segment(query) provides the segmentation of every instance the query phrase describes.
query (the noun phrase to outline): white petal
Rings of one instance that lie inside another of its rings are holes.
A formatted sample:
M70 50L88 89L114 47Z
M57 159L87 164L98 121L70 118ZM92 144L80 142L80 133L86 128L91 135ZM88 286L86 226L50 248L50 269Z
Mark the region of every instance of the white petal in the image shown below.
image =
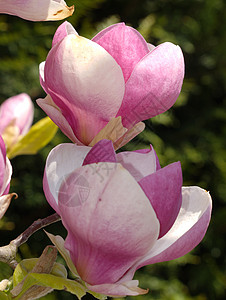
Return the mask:
M156 170L156 156L154 150L150 149L150 151L145 153L140 153L135 151L127 152L121 152L117 154L117 161L123 165L123 167L127 169L130 173L136 180L137 181L141 180L142 178L155 172Z
M49 189L47 192L44 185L44 190L48 201L52 203L52 201L48 199L50 198L49 192L52 195L57 205L58 202L58 192L62 182L67 175L75 170L81 166L85 157L91 148L86 146L79 146L72 144L62 144L55 147L49 154L46 161L45 174L45 180L46 180L45 184Z
M56 20L60 20L72 15L74 10L74 6L68 7L65 1L63 0L23 0L25 1L17 0L0 0L0 13L4 13L14 15L27 20L35 21Z

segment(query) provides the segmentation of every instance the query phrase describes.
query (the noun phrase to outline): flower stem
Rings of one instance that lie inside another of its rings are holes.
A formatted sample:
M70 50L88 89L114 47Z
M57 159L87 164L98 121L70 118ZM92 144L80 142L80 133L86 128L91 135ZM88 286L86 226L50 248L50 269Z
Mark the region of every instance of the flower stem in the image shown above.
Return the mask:
M34 234L35 232L44 227L56 222L60 220L60 216L56 213L53 214L43 219L39 219L35 221L22 233L16 238L9 243L8 245L1 247L0 248L0 261L4 262L11 266L14 270L17 264L16 257L17 249L28 240L30 236Z

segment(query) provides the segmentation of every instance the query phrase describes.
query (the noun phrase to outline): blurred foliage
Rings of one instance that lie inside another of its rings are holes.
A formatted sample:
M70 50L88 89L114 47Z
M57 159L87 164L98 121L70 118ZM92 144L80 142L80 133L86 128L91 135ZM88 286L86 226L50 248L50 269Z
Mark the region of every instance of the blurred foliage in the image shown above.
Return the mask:
M136 275L141 287L151 289L147 295L133 298L151 300L202 300L225 299L226 277L226 244L224 238L226 231L226 98L225 90L226 74L226 36L224 30L226 26L226 8L223 0L83 0L71 1L67 0L68 6L75 3L76 10L73 16L68 19L80 34L89 38L103 28L113 23L122 21L138 29L148 42L156 45L168 40L181 46L186 61L186 73L182 92L173 108L167 112L146 122L146 130L124 149L145 148L152 142L163 166L179 159L182 164L185 185L198 185L210 191L213 198L213 217L206 236L201 244L189 254L175 261L148 266L138 271ZM0 101L22 92L28 93L34 100L45 95L39 84L38 64L45 59L51 45L52 37L56 29L62 22L47 22L33 23L12 16L0 15ZM46 157L51 148L60 143L69 141L59 130L53 141L35 156L19 156L12 160L14 170L11 191L19 193L19 198L12 203L5 217L0 221L1 245L6 244L18 235L36 219L44 217L53 212L46 202L42 190L42 177ZM39 256L44 248L49 242L44 233L40 231L33 235L26 244L20 247L18 259ZM47 300L64 299L75 299L69 293L57 291L42 298ZM65 237L66 232L59 223L49 226L48 231ZM10 268L0 262L0 280L10 276ZM36 106L35 121L46 115Z

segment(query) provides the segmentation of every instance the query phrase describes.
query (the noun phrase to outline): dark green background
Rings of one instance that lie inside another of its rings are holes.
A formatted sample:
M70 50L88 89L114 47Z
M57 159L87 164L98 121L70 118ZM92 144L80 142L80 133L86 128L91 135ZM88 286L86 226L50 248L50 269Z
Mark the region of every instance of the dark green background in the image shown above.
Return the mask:
M226 37L225 33L226 23L226 9L223 0L129 0L95 0L71 1L66 2L77 6L73 16L68 19L80 34L90 38L97 32L110 24L122 21L138 29L147 41L156 45L168 40L181 46L185 57L186 71L182 92L173 108L167 112L146 122L146 131L124 149L147 148L150 142L154 146L162 166L174 161L181 160L185 185L198 185L211 192L213 200L213 215L209 229L202 243L189 254L175 261L148 266L138 271L135 277L139 279L141 287L150 289L149 294L133 298L152 300L206 300L225 299L226 277L225 239L226 229L226 100L225 92L226 72ZM11 96L24 92L28 93L34 100L45 95L40 86L38 76L38 64L44 60L51 46L52 37L56 29L63 21L34 23L10 16L0 14L0 103ZM53 212L45 200L42 190L42 177L46 157L53 146L68 141L59 130L53 141L35 156L21 156L13 159L12 164L14 169L11 190L18 193L19 198L12 203L4 218L0 222L1 245L7 244L38 218L45 217ZM49 242L44 233L40 231L32 236L28 242L19 248L19 258L38 257ZM76 298L65 292L55 292L45 297L45 299L73 299ZM67 236L60 223L49 226L47 231ZM0 262L0 280L10 275L10 269ZM35 121L46 115L35 105Z

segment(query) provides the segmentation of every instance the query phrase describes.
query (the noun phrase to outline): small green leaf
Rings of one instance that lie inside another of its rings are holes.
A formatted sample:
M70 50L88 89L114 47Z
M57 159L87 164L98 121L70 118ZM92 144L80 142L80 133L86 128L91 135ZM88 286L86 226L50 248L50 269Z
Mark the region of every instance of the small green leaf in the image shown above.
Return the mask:
M13 277L13 285L14 287L18 285L25 277L33 269L37 263L39 259L37 258L34 258L30 259L26 259L20 262L17 266L14 272ZM66 278L67 276L67 272L65 268L62 264L56 263L54 263L53 268L51 272L51 274L56 276Z
M14 296L14 300L22 299L26 299L26 297L30 296L29 289L33 288L37 287L35 288L42 287L51 288L49 289L63 290L67 291L75 295L80 299L86 294L86 290L84 286L74 280L72 280L52 275L52 274L30 273L29 273L26 277L24 281L23 287L20 293L15 297ZM32 292L34 295L35 293L34 289L33 289ZM23 298L20 298L25 295L26 292L26 296Z
M108 298L106 297L108 296L104 295L91 291L92 290L88 290L87 292L96 298L100 300L105 300Z
M70 257L70 255L67 249L65 249L64 244L64 239L60 236L59 235L55 236L49 233L44 230L47 235L51 241L56 247L64 259L67 265L70 270L74 275L74 276L79 277L77 270L76 270L75 266Z
M28 133L24 136L11 148L7 154L7 156L11 159L16 156L18 155L27 154L35 154L42 148L50 142L56 133L56 132L58 128L52 121L49 117L45 117L32 126Z
M54 263L55 257L54 251L49 251L57 249L52 246L47 246L39 258L29 259L24 260L18 264L14 272L13 277L13 284L14 288L11 290L11 294L13 297L13 299L19 299L23 300L28 299L37 299L44 296L52 291L56 288L57 289L55 285L59 285L59 289L65 289L73 293L71 290L75 291L74 293L79 297L85 293L86 293L85 288L81 284L74 281L65 284L65 279L67 282L67 272L64 266L58 263ZM60 285L60 279L64 279ZM35 273L40 271L44 273ZM41 275L41 278L37 276ZM54 286L53 281L55 284Z

